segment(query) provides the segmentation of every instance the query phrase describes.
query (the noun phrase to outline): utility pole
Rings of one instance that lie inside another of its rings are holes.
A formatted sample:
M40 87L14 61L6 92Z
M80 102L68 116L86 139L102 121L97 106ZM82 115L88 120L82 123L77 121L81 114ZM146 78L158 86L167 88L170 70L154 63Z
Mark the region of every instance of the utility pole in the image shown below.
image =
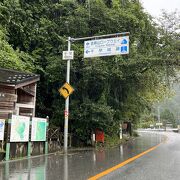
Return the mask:
M64 130L64 153L67 153L68 141L68 124L69 108L69 95L65 100L65 112L63 112L67 115L65 115ZM70 59L68 59L67 62L67 66L66 81L68 83L70 83ZM71 37L68 37L68 51L70 51L71 47Z

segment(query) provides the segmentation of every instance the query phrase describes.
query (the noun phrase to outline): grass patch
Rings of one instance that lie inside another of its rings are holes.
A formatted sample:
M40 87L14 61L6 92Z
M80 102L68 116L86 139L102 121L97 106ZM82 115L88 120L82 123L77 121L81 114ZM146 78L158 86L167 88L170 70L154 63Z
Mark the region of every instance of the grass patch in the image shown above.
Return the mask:
M133 131L132 134L131 138L130 136L125 134L124 136L123 134L123 139L120 139L118 135L113 135L111 136L106 134L105 137L105 142L103 146L103 144L98 142L96 145L96 149L101 149L102 147L105 148L112 148L117 146L121 144L123 144L132 139L135 137L138 137L139 136L137 132L135 131Z
M123 137L123 139L120 139L119 136L116 135L112 136L106 135L105 138L105 145L104 143L105 147L109 148L118 146L120 144L127 142L129 138L127 137Z

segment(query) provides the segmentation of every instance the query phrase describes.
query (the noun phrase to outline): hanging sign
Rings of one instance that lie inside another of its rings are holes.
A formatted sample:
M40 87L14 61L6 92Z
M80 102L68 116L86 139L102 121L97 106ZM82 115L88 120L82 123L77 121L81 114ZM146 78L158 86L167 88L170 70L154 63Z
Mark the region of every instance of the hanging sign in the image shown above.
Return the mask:
M129 54L129 36L122 36L124 37L119 37L103 39L93 40L85 41L84 44L84 58L99 57L104 56L121 55L125 54Z

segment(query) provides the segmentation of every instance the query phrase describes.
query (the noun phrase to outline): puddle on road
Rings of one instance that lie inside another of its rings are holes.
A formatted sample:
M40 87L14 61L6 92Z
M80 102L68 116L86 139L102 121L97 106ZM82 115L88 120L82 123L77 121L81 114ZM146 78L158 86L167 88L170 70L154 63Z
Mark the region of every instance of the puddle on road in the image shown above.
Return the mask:
M48 158L47 156L40 159L39 159L41 165L37 166L35 164L33 165L32 161L34 161L34 159L23 160L15 162L7 162L0 165L0 179L3 180L46 180L46 169Z

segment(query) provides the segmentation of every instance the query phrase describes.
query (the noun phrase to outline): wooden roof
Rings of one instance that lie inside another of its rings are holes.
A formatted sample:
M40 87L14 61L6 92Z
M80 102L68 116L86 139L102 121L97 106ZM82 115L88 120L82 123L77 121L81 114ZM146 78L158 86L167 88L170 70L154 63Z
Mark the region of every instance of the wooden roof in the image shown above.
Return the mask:
M6 69L0 68L0 84L3 85L9 86L13 86L16 88L14 89L19 88L21 88L19 87L25 86L32 83L36 82L40 80L40 76L36 74L30 73L22 72L15 70Z

